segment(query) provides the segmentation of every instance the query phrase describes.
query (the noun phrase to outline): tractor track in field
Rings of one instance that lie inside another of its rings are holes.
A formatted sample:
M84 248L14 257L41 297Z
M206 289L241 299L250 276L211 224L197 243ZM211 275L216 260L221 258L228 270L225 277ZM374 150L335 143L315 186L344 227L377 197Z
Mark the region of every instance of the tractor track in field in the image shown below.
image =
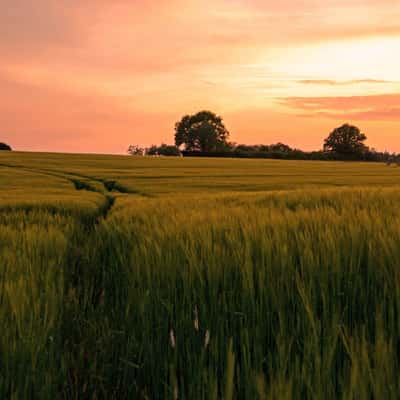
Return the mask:
M97 193L104 197L105 201L105 205L99 209L99 213L89 225L95 225L99 223L101 219L106 219L115 203L115 197L108 193L113 191L122 194L114 186L112 189L103 181L95 178L87 177L82 175L69 173L63 174L49 170L38 168L33 168L22 166L18 166L10 164L1 163L0 167L11 168L19 170L63 179L69 181L73 185L75 189L79 191L83 190ZM104 192L89 183L90 181L101 182L104 188Z
M68 241L66 256L63 262L65 300L61 319L62 333L61 341L63 352L66 356L66 385L60 389L60 398L79 399L93 381L91 369L87 363L93 350L89 339L94 335L88 322L95 316L103 306L104 299L112 296L107 289L107 284L104 280L106 267L97 264L93 258L86 256L87 250L98 245L96 238L97 233L103 229L102 225L110 214L114 206L118 195L127 192L117 181L95 179L77 174L64 174L38 168L31 168L23 166L0 164L0 167L14 168L19 170L63 179L71 182L77 191L90 191L100 194L104 199L104 205L100 206L97 213L87 221L79 220L74 229ZM94 182L102 184L95 186Z
M74 399L89 398L89 395L82 397L82 393L93 391L94 382L92 369L88 363L93 352L91 341L93 334L102 336L98 333L92 331L92 325L87 323L93 318L97 319L104 308L104 303L113 298L113 288L109 286L104 277L109 273L107 264L99 263L96 257L89 257L88 249L96 248L101 249L102 243L98 236L105 228L104 224L112 211L118 196L123 194L152 197L145 193L129 190L115 180L100 179L73 173L62 173L52 170L0 163L0 167L8 168L58 178L70 182L77 191L88 191L100 194L104 199L104 204L99 207L95 215L87 220L78 219L73 232L69 237L65 259L63 260L64 286L65 299L60 323L62 335L60 339L63 353L66 357L66 384L60 388L60 398L69 398Z
M21 165L21 166L12 164L0 163L0 167L11 168L19 170L58 178L66 180L73 184L74 188L79 191L84 190L94 192L102 195L105 199L105 206L100 209L98 215L93 223L94 226L99 223L101 219L106 219L113 207L116 199L113 194L128 194L146 197L153 197L146 193L134 190L130 190L122 185L116 180L111 180L96 178L86 175L79 174L71 172L60 173L53 170L41 168L34 168ZM100 184L103 189L97 188L93 183Z

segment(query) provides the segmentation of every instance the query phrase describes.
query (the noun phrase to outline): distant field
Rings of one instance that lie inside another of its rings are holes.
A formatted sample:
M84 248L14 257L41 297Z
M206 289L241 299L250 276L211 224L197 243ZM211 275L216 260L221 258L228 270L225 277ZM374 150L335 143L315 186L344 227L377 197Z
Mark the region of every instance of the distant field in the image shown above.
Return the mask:
M50 177L64 178L65 185L72 179L88 182L101 189L102 182L115 180L128 192L135 193L139 192L150 196L176 193L193 194L231 191L250 192L261 191L303 189L307 187L377 186L391 186L400 184L400 168L388 167L384 164L370 163L262 160L230 159L198 159L188 158L108 156L47 154L41 153L9 153L0 155L0 166L18 168L18 172L28 172L38 174L37 179L47 176L50 183ZM8 186L8 190L15 189L9 178L5 181L1 180L0 187ZM17 186L21 178L13 180ZM7 174L7 170L3 168L1 174Z
M396 399L400 397L399 369L400 365L400 168L371 163L357 163L224 159L141 158L110 156L0 152L0 377L0 399L338 399Z

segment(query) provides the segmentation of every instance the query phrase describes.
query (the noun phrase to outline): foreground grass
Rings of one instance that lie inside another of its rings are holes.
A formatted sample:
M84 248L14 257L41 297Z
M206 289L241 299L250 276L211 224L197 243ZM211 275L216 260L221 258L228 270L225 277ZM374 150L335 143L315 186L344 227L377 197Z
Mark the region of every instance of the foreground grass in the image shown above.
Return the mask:
M159 195L164 189L155 186L137 193L121 193L113 185L110 190L98 183L116 178L115 172L108 171L107 177L87 173L84 188L74 186L70 179L73 172L53 167L51 173L65 174L65 191L76 191L85 205L87 196L96 198L90 207L79 206L79 199L59 206L22 207L22 196L10 201L0 214L0 323L3 329L0 339L0 398L121 399L125 398L162 399L244 398L249 399L347 399L398 398L400 394L397 372L399 367L400 299L399 241L400 237L399 189L390 188L356 188L347 183L347 188L314 188L313 184L305 190L261 192L262 181L254 170L243 174L242 182L253 185L253 192L244 193L213 190L210 194L199 194L197 185L179 187L177 177L169 195ZM39 173L30 160L23 160L25 169ZM72 170L83 177L83 167L71 165ZM276 174L291 167L282 162ZM353 176L360 174L359 166L354 164ZM397 169L389 169L390 179L394 179ZM105 212L102 202L112 198Z

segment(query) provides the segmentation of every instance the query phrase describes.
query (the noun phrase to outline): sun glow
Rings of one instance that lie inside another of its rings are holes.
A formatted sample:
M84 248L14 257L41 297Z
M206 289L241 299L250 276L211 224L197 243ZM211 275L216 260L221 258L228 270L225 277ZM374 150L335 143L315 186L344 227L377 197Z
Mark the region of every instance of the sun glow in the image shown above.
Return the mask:
M359 83L363 80L379 80L390 85L390 92L394 92L400 88L398 82L400 66L400 55L399 51L400 41L400 36L391 38L370 38L359 40L327 42L314 45L302 46L291 49L279 49L276 53L277 61L272 64L272 69L277 76L288 77L295 79L308 79L319 80L328 79L338 81L354 81ZM349 87L348 92L354 93L355 87ZM370 86L369 91L374 93L374 88ZM339 90L343 94L343 86Z

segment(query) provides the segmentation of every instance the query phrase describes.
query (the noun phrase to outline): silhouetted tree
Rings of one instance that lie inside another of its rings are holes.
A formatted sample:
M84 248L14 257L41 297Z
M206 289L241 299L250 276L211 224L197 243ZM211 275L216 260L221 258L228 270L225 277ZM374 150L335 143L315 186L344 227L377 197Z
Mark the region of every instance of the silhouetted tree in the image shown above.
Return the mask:
M11 146L8 145L4 143L0 143L0 150L9 151L11 151L12 150Z
M230 147L227 141L229 137L229 133L223 123L222 118L210 111L201 111L196 114L184 116L175 126L175 143L178 147L184 144L185 150L190 151L212 152L217 151L223 151Z
M367 138L366 135L360 132L359 128L348 124L345 124L340 127L332 131L329 136L325 140L324 147L324 151L329 151L345 155L358 155L363 153L367 151L368 149L364 143Z
M133 156L143 156L145 153L145 149L140 147L137 145L130 145L128 149L128 153Z

